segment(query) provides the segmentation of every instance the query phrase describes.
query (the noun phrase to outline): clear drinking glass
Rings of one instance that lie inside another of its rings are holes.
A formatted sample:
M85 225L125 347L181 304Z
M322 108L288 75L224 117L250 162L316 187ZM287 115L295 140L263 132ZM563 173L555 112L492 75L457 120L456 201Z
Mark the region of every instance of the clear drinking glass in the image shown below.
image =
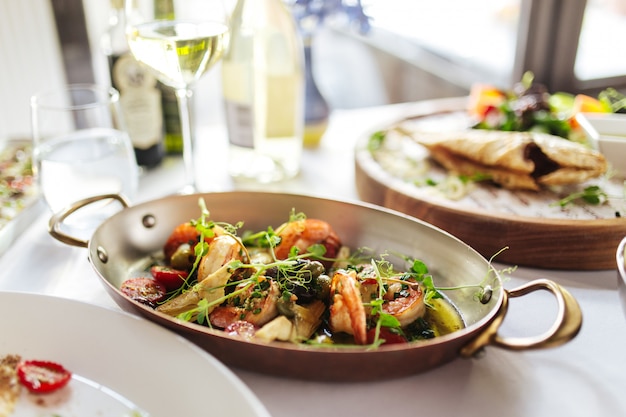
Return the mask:
M38 93L31 98L31 106L33 142L33 167L44 199L50 209L55 213L84 198L108 194L120 194L132 201L136 194L138 183L138 169L132 145L123 124L119 107L119 93L115 89L89 84L75 84L58 89ZM83 224L88 228L112 214L106 208L94 206L99 212L95 217L82 210L83 217L89 218L89 224ZM71 216L77 227L81 215Z
M186 185L182 192L191 193L197 191L195 178L194 157L189 108L193 84L216 63L220 60L228 45L229 37L228 15L222 0L165 0L157 2L153 0L126 0L125 9L127 26L126 34L131 52L136 59L149 67L161 82L175 89L180 109L181 129L183 140L183 158L185 166Z

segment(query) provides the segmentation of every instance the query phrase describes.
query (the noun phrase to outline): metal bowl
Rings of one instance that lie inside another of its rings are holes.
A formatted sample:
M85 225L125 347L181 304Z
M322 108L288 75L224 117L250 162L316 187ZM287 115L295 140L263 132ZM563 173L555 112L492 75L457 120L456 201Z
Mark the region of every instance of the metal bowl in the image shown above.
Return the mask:
M332 381L377 380L404 376L427 370L460 357L472 357L488 344L514 350L543 348L562 344L575 336L580 328L582 317L578 304L567 291L552 281L537 280L510 291L504 289L501 278L485 258L457 238L427 223L394 211L363 203L347 202L301 195L257 192L228 192L167 197L124 209L100 225L88 242L65 235L61 226L66 217L82 206L93 203L98 198L84 200L67 210L52 217L50 221L50 232L55 238L71 245L88 247L89 259L109 294L123 309L140 314L188 338L229 365L257 372L289 377ZM380 254L387 251L403 253L422 260L427 264L437 287L480 283L491 273L493 277L493 294L484 304L474 297L475 289L450 291L446 294L462 315L466 327L453 333L426 341L400 345L384 345L376 349L321 347L242 339L197 324L180 321L127 298L119 290L121 284L146 256L159 252L170 233L179 224L199 217L198 200L204 198L212 219L232 223L244 221L244 229L266 230L269 225L276 227L285 221L292 209L313 218L324 219L332 225L344 244L353 248L368 247ZM554 325L544 334L529 338L503 338L498 335L498 329L505 316L509 299L540 289L552 291L560 307Z

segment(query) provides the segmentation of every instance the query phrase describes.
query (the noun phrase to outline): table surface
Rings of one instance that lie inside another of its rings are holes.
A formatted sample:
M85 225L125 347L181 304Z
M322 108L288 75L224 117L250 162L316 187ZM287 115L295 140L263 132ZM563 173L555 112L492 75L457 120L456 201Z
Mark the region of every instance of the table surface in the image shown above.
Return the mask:
M509 351L489 346L484 356L478 359L458 359L428 372L409 377L366 383L322 383L265 376L235 369L235 373L255 392L273 416L417 415L444 416L582 416L626 416L626 318L617 295L617 271L561 271L517 268L504 286L509 289L538 278L548 278L567 288L579 302L583 313L583 325L578 337L561 347L532 351ZM309 194L347 200L358 200L354 182L354 144L359 137L406 114L426 108L433 103L421 102L333 112L327 132L318 148L304 150L302 173L295 180L268 186L234 183L225 172L227 144L224 126L201 126L197 133L198 183L201 191L224 191L236 189L259 189ZM47 234L48 212L43 212L0 259L0 290L40 293L85 301L116 310L120 309L108 295L88 261L86 249L65 246ZM554 317L554 302L547 293L539 292L523 298L511 300L510 310L500 332L504 336L529 336L545 331ZM168 157L159 168L142 174L137 202L146 201L176 192L183 184L184 175L180 158Z

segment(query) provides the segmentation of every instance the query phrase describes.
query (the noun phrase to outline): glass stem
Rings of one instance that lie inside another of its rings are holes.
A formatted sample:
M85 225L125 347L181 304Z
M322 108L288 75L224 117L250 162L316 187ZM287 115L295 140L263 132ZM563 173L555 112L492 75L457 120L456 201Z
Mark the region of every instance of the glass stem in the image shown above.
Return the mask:
M176 95L178 100L181 129L183 144L183 158L185 170L185 183L184 192L193 193L197 191L195 179L194 158L193 141L191 127L191 122L189 102L193 92L189 89L176 89Z

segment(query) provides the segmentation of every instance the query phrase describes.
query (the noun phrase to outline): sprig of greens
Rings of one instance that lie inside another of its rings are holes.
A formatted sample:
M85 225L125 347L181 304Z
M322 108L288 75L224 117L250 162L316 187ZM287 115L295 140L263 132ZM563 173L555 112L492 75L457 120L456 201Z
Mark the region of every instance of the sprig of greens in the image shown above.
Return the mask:
M599 205L605 203L609 197L606 192L602 190L602 188L596 185L585 187L582 191L572 193L564 198L561 199L553 204L558 206L564 207L579 200L592 205Z

